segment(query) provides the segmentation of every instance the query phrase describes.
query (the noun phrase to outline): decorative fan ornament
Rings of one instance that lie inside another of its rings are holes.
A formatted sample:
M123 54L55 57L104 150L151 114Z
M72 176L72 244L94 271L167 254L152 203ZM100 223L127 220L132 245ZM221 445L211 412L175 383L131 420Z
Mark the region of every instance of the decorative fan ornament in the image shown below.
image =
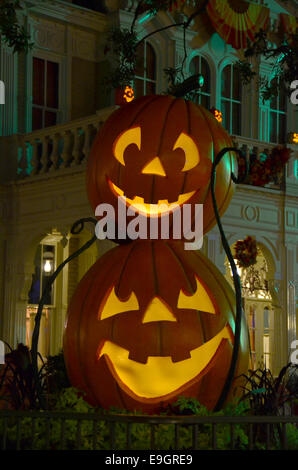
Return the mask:
M258 31L267 27L270 13L269 9L261 5L251 4L243 0L210 0L207 6L207 11L213 26L218 34L223 38L225 42L231 45L236 49L246 49L248 46L248 39L253 41L255 35Z
M292 35L297 33L298 23L298 18L297 18L293 16L282 13L280 15L281 25L284 32L285 33L289 35Z
M198 33L191 39L190 45L192 49L198 49L204 46L210 39L215 32L215 30L211 21L208 14L205 9L201 13L196 15L193 20L192 25L190 28L193 32L194 31ZM184 4L183 9L181 10L183 14L189 17L200 7L200 3L198 6L197 2L189 2Z

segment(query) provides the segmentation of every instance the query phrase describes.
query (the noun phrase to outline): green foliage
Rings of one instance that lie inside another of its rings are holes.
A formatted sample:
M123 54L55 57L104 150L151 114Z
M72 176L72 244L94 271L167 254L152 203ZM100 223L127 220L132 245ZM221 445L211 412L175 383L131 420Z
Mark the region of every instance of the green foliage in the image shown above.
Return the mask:
M144 415L140 412L131 413L125 410L112 409L108 412L91 406L84 400L82 394L72 387L69 387L52 396L51 409L54 417L54 412L63 412L65 417L64 431L62 440L62 422L60 418L43 419L41 415L35 419L34 433L32 429L32 419L28 417L21 420L20 431L20 449L45 449L49 443L50 450L58 450L65 449L69 450L80 449L114 450L127 448L127 423L115 422L114 432L115 438L114 447L111 443L111 424L102 420L96 420L95 437L93 420L82 419L80 429L80 442L78 446L78 429L76 420L67 419L67 413L78 413L102 417L106 414L113 415ZM171 407L178 414L191 412L197 416L243 416L250 412L247 402L243 401L230 404L223 410L216 413L209 411L195 400L181 396ZM143 423L130 423L130 434L131 450L145 450L151 448L151 429L149 424ZM175 426L171 424L154 425L154 435L155 449L166 450L172 450L175 446ZM198 424L198 437L197 446L199 450L212 450L212 430L210 424ZM222 423L216 426L216 437L218 450L231 449L230 424ZM180 450L189 450L193 448L193 426L181 424L177 429ZM234 425L234 449L248 450L248 429L246 425ZM15 418L8 418L7 423L7 448L16 449L17 426ZM287 425L288 443L290 449L298 449L298 429L292 425ZM255 449L265 449L264 441L260 439L255 441ZM281 448L278 430L276 430L275 449ZM0 439L4 434L3 420L0 418ZM163 414L167 416L174 416L168 408Z
M51 393L57 392L61 390L70 386L70 383L68 378L64 360L64 356L62 351L58 354L53 356L49 356L45 365L45 370L47 374L48 392Z
M19 52L23 51L27 52L33 45L30 41L30 37L26 30L24 26L19 25L16 13L16 9L21 9L20 0L0 0L0 32L4 41L8 46L13 48L14 52Z
M287 442L289 451L290 450L298 450L298 427L293 424L290 423L286 425Z
M248 58L255 56L256 57L263 57L272 64L272 75L279 79L274 81L276 82L283 83L290 94L290 84L297 79L298 73L298 34L287 35L281 43L276 45L272 45L267 36L267 32L260 30L255 36L254 40L249 46L245 52L245 57ZM268 100L277 96L279 92L279 88L273 80L269 80L260 76L259 83L261 90L261 94L263 101Z
M113 68L113 70L105 80L105 84L114 88L120 87L131 84L135 76L136 60L136 49L138 41L137 38L136 33L127 29L115 28L108 34L107 41L107 45L105 51L105 53L111 52L116 64Z
M76 421L66 418L64 430L64 442L62 442L62 420L55 418L47 420L41 417L35 419L35 423L34 432L32 432L32 418L28 417L21 419L20 428L20 446L22 450L31 449L39 450L47 448L47 428L49 429L48 438L50 449L55 450L60 450L64 448L71 450L77 448L77 425ZM97 410L86 403L83 397L79 395L76 389L69 387L58 394L52 401L52 410L67 413L93 413ZM92 449L93 424L92 421L84 420L81 426L81 447L87 450ZM8 448L14 449L16 445L16 441L17 428L15 418L9 418L7 425L7 434ZM109 432L104 423L99 421L97 425L96 442L97 448L105 448L105 441ZM0 420L0 435L3 435L3 420Z
M252 80L257 74L256 73L252 68L252 64L247 60L240 60L234 63L234 64L239 72L242 83L245 85L249 84Z

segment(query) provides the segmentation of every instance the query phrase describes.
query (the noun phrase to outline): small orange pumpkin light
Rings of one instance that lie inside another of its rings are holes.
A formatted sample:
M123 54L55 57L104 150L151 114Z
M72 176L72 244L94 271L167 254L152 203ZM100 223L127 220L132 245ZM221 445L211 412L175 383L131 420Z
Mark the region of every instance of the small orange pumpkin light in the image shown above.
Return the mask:
M289 143L294 144L298 144L298 133L290 133L289 138Z
M223 119L223 115L221 111L213 107L213 108L210 109L210 111L214 116L217 120L218 122L222 123Z
M132 87L128 86L126 86L124 92L123 97L126 102L130 102L134 100L134 91Z
M115 89L115 104L121 106L122 106L134 100L135 97L133 88L131 86L127 85L126 87L120 88Z

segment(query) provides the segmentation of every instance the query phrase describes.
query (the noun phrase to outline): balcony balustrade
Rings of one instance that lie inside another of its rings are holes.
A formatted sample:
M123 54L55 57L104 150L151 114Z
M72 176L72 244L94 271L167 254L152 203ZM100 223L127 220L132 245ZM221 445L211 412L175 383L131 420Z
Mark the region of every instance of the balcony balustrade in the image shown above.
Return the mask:
M117 106L112 106L98 111L96 114L62 124L38 130L30 133L16 135L14 140L17 162L13 166L13 173L9 180L31 180L43 175L54 176L75 168L84 171L93 141L97 132ZM276 145L241 136L234 136L233 140L236 147L251 158L264 159ZM298 152L295 146L288 146L294 150L286 172L279 174L275 180L265 187L278 190L284 189L286 178L292 183L297 181Z

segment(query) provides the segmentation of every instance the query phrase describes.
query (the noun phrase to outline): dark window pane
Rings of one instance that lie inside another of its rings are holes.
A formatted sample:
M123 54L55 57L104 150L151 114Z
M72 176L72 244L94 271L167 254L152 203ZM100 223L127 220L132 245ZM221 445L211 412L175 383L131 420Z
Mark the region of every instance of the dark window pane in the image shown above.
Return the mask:
M270 135L270 142L274 142L275 144L277 141L277 114L274 112L270 112L270 127L269 131Z
M134 86L135 94L137 98L143 96L144 96L144 81L139 79L135 79L134 84Z
M39 105L42 106L45 104L44 101L44 95L45 89L44 91L45 77L45 60L34 57L33 60L33 88L32 92L33 98L33 104Z
M223 69L221 83L221 94L222 96L227 98L231 98L231 66L229 65Z
M54 108L58 109L59 105L59 64L57 63L48 61L47 64L47 106L51 108Z
M279 138L278 143L285 143L286 141L286 115L284 114L280 114L279 117Z
M44 127L52 126L57 124L57 113L49 111L45 111L45 120Z
M277 96L273 96L270 101L270 108L275 110L279 109L277 107L277 102L278 98ZM271 85L275 85L277 81L277 79L273 79L271 82Z
M194 75L195 74L200 73L200 58L197 56L196 56L191 60L190 65L190 75Z
M33 107L32 112L32 131L40 129L43 127L43 120L42 118L43 112L41 109Z
M223 121L222 123L225 128L229 133L230 131L230 102L223 100L222 99L221 106L221 110L223 114Z
M156 94L155 93L155 83L149 82L147 82L146 85L146 95Z
M279 96L279 109L282 111L286 112L287 95L284 87L282 86L281 85Z
M147 43L146 58L146 77L150 79L155 80L155 72L156 66L155 53L151 45Z
M237 135L241 135L241 105L237 103L232 103L232 134Z
M136 54L136 70L135 68L136 76L144 77L144 45L143 43L138 46Z
M234 66L233 69L233 99L236 100L241 101L241 81L239 72Z

